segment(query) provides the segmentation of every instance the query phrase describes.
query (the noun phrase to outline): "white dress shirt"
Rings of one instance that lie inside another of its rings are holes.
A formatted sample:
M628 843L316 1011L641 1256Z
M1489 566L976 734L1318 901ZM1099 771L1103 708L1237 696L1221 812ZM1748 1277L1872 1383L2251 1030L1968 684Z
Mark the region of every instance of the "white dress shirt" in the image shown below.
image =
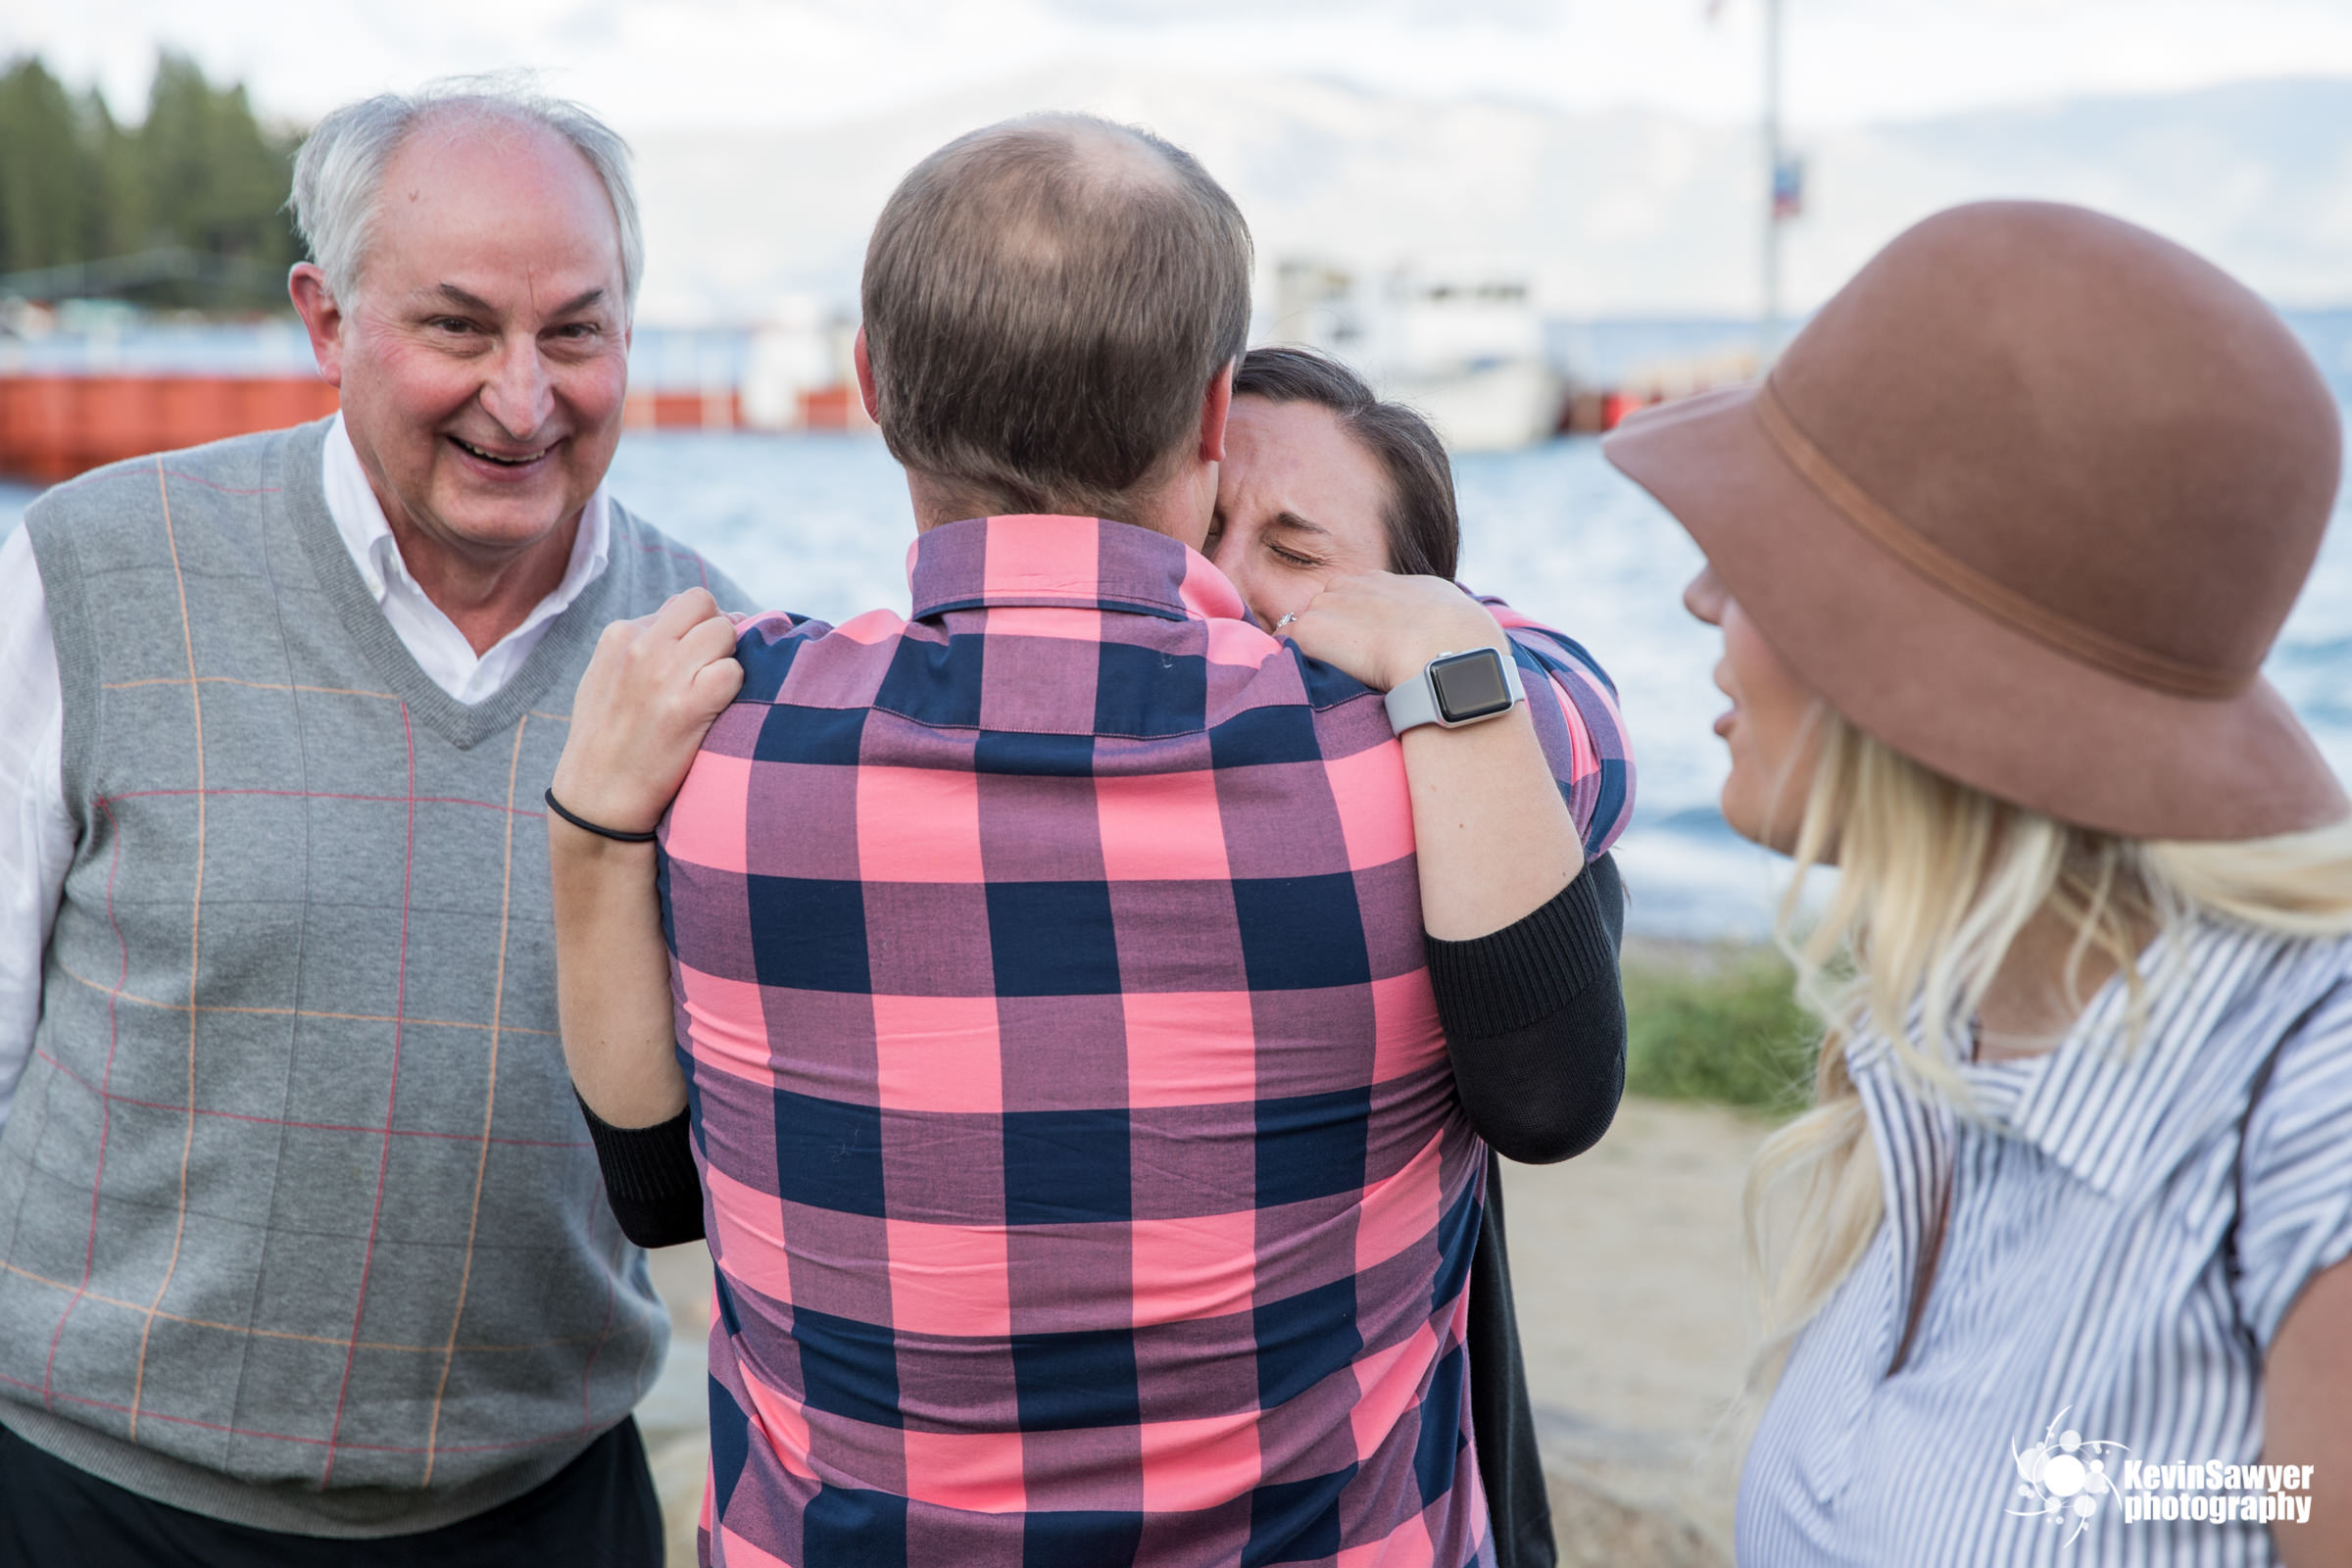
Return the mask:
M0 543L0 1125L4 1125L31 1048L39 1015L45 951L77 841L62 776L63 696L44 590L27 534L22 526ZM412 577L339 416L326 434L321 461L325 505L366 585L420 669L458 701L472 706L493 697L527 660L547 628L607 567L611 505L601 483L587 502L564 576L515 629L480 656Z

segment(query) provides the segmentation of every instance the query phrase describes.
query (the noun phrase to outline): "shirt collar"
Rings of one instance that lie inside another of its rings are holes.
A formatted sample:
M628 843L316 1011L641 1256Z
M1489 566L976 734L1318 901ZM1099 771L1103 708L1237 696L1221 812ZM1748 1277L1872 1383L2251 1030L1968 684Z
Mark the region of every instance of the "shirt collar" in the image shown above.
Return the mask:
M2131 1190L2140 1172L2208 1117L2167 1115L2174 1107L2209 1105L2214 1115L2232 1113L2246 1056L2278 1040L2309 1001L2326 992L2341 973L2340 961L2302 962L2304 943L2219 921L2191 919L2156 939L2140 956L2146 1011L2134 1030L2130 990L2119 976L2106 982L2058 1046L2036 1057L1954 1065L1970 1096L1962 1114L1999 1134L2030 1144L2077 1178L2111 1197ZM1878 1080L1914 1103L1941 1098L1900 1066L1885 1039L1874 1032L1848 1051L1849 1072Z
M936 526L918 535L906 558L913 618L920 619L958 610L998 607L1038 607L1132 612L1169 619L1248 619L1239 592L1204 557L1174 539L1122 521L1071 515L1008 514L962 520Z
M328 428L322 451L322 483L328 513L365 584L380 606L395 583L421 598L422 592L410 573L343 421L338 414ZM534 609L521 630L562 612L606 569L610 556L611 509L607 488L601 481L586 502L565 572L556 589Z

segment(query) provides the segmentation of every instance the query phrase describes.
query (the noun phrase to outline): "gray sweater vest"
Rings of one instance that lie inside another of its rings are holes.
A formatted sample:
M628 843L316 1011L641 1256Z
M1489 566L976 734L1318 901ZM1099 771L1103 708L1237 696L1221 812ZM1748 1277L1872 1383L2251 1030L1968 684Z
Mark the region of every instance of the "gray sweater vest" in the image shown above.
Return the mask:
M556 621L508 686L480 706L460 705L419 670L368 593L326 513L319 476L323 422L118 465L53 490L26 514L64 679L66 791L81 834L47 955L36 1048L0 1141L0 1423L65 1461L155 1500L262 1529L363 1538L428 1530L520 1496L626 1416L659 1371L668 1328L644 1262L612 1218L559 1047L541 797L563 744L572 692L602 627L706 579L731 609L741 598L693 555L614 507L609 567Z

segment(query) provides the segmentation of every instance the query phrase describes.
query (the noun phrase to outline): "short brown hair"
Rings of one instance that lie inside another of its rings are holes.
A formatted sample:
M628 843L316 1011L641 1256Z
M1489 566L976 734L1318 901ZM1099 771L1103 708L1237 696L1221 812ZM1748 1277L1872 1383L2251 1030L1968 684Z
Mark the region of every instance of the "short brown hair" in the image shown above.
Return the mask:
M1234 383L1234 396L1251 395L1277 403L1308 403L1334 413L1342 426L1385 469L1390 497L1385 522L1393 572L1453 578L1457 570L1460 527L1449 461L1440 438L1422 415L1401 404L1380 400L1364 380L1343 365L1314 351L1297 347L1254 348L1244 358Z
M909 468L959 487L993 510L1113 514L1196 434L1204 389L1247 344L1252 261L1249 230L1232 199L1190 155L1148 132L1076 114L1015 120L966 134L926 158L898 185L879 218L866 256L860 300L881 429L893 455Z

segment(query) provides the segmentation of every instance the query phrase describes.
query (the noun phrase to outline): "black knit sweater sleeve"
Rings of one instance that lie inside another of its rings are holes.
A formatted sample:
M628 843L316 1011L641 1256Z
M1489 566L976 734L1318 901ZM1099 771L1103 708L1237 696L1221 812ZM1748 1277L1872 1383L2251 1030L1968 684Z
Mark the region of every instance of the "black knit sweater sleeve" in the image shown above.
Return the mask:
M662 1248L704 1239L705 1229L702 1194L692 1152L689 1111L684 1110L665 1122L639 1129L618 1128L604 1121L581 1101L581 1106L598 1157L610 1202L624 1237L642 1248Z
M1625 1067L1626 1019L1618 968L1624 909L1622 883L1612 857L1596 858L1553 900L1514 924L1481 938L1456 943L1425 937L1432 982L1459 1097L1475 1129L1501 1155L1522 1162L1551 1164L1590 1150L1607 1130L1622 1093Z

